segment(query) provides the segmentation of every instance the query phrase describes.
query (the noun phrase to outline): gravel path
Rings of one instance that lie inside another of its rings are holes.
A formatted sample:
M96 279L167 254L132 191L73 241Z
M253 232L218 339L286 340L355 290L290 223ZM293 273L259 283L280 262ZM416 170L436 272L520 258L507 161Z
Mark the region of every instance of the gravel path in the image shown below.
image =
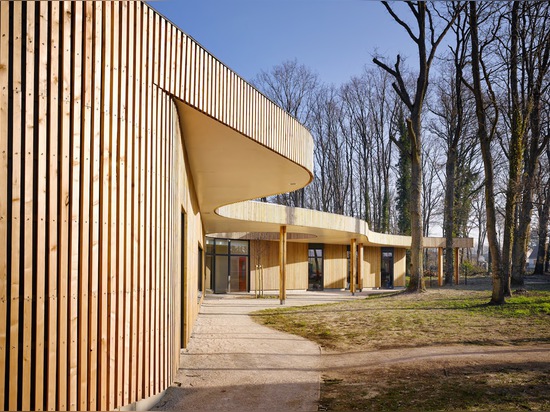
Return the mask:
M305 339L273 330L257 324L247 315L251 312L266 308L280 307L278 299L255 299L251 296L219 295L207 295L194 328L188 348L181 353L181 368L176 377L176 384L170 388L153 410L204 411L220 410L229 411L318 411L321 363L319 345ZM352 296L347 292L302 292L287 294L286 306L306 305L364 298L367 293L363 292Z

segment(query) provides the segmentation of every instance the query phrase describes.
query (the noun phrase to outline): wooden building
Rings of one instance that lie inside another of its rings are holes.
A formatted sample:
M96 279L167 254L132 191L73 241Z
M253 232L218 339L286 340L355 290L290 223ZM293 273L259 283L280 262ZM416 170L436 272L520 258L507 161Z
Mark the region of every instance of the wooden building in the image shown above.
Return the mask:
M211 287L208 260L212 259L206 235L223 240L222 233L274 234L278 237L256 244L226 235L226 261L247 274L245 280L236 277L234 288L249 290L255 286L254 254L270 246L261 257L270 271L268 288L308 288L310 244L316 244L326 260L322 287L346 287L347 245L362 277L360 287L379 287L383 247L394 247L394 285L404 284L404 252L411 240L372 233L363 221L318 212L239 202L303 187L313 179L313 141L307 130L145 3L138 1L83 2L63 1L37 2L1 1L0 6L0 406L7 410L106 410L147 407L171 384L179 364L180 349L188 342L206 287Z

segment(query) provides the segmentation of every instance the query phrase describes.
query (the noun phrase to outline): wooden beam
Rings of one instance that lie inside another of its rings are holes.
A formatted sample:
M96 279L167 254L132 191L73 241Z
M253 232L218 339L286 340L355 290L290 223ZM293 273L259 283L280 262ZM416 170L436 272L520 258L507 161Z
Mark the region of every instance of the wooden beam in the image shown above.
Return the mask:
M359 291L361 291L363 287L363 251L364 253L363 243L359 243L358 245L358 249L357 270L357 275L358 279L357 282Z
M279 296L281 305L285 305L286 295L286 269L287 247L287 230L286 226L280 226L279 249L279 257L280 279L280 289Z
M356 291L355 283L356 285L355 278L356 254L356 240L354 237L352 240L351 238L350 253L350 291L354 296L355 294L355 289Z
M454 248L454 269L455 285L458 285L459 283L459 248Z
M438 248L437 268L438 272L438 286L442 286L443 284L443 248Z

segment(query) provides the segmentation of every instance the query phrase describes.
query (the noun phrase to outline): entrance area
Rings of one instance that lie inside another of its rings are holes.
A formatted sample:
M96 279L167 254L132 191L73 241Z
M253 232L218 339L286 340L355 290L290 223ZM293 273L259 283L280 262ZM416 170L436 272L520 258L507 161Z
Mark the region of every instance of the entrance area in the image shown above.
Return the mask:
M318 291L323 290L324 286L323 265L323 244L309 244L308 255L308 291Z
M381 248L381 288L393 288L394 280L394 248Z
M211 279L210 278L212 288L215 293L249 292L249 241L245 240L240 240L218 239L207 238L207 252L206 261L207 273L210 273Z

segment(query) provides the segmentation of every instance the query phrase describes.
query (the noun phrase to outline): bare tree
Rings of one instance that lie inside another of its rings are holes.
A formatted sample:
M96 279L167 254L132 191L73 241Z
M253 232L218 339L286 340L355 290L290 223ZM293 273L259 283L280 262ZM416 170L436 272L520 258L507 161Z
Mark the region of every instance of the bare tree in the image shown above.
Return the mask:
M303 124L307 125L309 121L311 112L311 106L314 93L319 86L318 76L306 66L301 64L295 59L285 61L279 65L274 66L270 71L261 71L251 83L275 103L281 107ZM299 189L299 190L286 194L276 196L277 203L293 206L305 207L305 189Z
M496 126L498 122L498 109L496 105L496 101L483 59L484 44L480 44L479 37L479 23L481 19L478 18L478 4L474 1L469 1L469 20L471 36L471 54L472 82L471 89L475 97L475 101L478 135L480 143L485 173L485 196L486 206L487 236L489 243L489 250L491 258L491 267L493 279L493 290L490 304L505 304L505 289L507 282L506 276L502 269L502 259L496 227L496 215L494 183L494 172L493 157L491 151L491 143L495 135ZM482 78L488 91L488 95L484 93L482 86ZM488 114L493 109L493 120L489 123Z
M519 47L518 55L520 56L523 81L525 91L522 93L523 101L521 105L522 114L527 124L522 124L524 156L523 172L521 176L521 201L518 212L518 221L513 242L511 280L513 285L523 285L523 278L525 274L525 265L533 206L533 198L537 183L536 179L540 156L548 146L550 135L541 133L541 110L543 106L542 97L548 91L549 83L548 75L550 68L550 5L546 2L516 2L512 5L512 30L517 32ZM525 132L528 128L530 133Z
M412 168L411 201L411 277L407 290L420 292L425 290L423 275L423 230L421 197L422 193L422 136L421 117L429 81L430 70L437 48L454 21L456 14L450 17L438 34L433 14L441 15L434 4L421 1L415 2L407 1L406 3L414 18L417 27L417 33L414 32L412 27L396 14L388 2L382 2L388 12L399 25L404 28L409 36L417 46L419 62L419 69L413 96L406 86L401 70L401 58L398 54L394 67L392 68L375 57L372 61L395 78L393 88L409 110L410 115L407 119L408 134L411 144L410 156Z
M548 244L548 231L550 220L550 148L547 148L546 152L547 156L544 172L542 172L543 168L539 169L539 181L537 197L538 225L538 241L537 258L534 270L534 274L544 274L545 268L545 262L547 258Z

